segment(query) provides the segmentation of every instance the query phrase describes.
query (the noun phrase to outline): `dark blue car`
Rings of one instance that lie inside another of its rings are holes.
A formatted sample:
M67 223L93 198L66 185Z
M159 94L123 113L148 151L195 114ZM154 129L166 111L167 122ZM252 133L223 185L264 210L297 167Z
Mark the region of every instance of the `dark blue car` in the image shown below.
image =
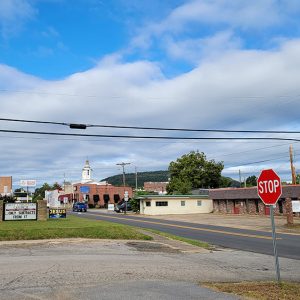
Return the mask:
M87 210L87 204L82 202L77 202L73 204L73 211L80 212L86 212Z

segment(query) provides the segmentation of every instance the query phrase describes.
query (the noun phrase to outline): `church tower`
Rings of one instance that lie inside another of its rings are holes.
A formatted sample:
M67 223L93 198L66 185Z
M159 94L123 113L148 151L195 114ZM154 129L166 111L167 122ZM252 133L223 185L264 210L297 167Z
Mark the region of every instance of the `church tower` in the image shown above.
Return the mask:
M86 160L85 164L82 170L82 183L86 183L90 181L91 181L91 176L92 170L89 164L89 160Z

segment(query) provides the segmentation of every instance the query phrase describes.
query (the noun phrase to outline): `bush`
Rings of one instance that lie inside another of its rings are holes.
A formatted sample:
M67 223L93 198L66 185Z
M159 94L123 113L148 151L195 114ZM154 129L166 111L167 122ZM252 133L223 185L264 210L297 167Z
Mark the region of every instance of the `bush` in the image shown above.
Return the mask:
M130 198L130 203L133 211L135 212L139 212L140 210L140 200L136 198L132 198L131 200Z

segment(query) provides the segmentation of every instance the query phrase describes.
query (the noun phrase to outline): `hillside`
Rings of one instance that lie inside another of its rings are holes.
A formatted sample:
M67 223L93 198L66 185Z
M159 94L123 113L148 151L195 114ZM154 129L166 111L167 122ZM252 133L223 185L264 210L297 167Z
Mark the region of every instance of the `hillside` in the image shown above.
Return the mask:
M137 183L139 188L143 187L144 186L144 182L150 182L148 181L157 182L167 182L169 177L169 175L168 171L153 171L151 172L138 172L137 175ZM111 176L106 178L100 181L106 181L111 184L117 186L122 186L123 184L123 177L122 173L117 175ZM127 173L126 175L125 173L126 184L134 188L136 184L136 180L135 173Z
M142 188L144 186L144 182L167 182L169 177L169 175L168 171L150 171L148 172L138 172L137 177L138 188ZM100 181L106 181L111 184L117 186L122 186L123 184L123 177L122 173L117 175L111 176L106 178ZM229 177L226 177L222 176L221 186L219 187L239 187L240 183L237 181ZM126 181L126 185L128 185L134 188L136 184L135 173L129 173L125 175Z

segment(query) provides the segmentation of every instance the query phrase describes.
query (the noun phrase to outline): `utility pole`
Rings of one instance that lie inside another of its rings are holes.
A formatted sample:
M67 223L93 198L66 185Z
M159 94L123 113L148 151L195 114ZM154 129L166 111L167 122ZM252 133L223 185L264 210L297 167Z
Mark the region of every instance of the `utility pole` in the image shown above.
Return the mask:
M295 168L293 162L293 148L291 144L289 148L290 158L291 171L292 177L292 184L296 184L296 173Z
M123 163L119 163L115 164L118 165L122 166L123 172L123 185L125 188L125 165L129 165L131 163L127 163L121 162Z
M294 224L293 220L293 216L292 201L290 197L287 197L285 200L286 211L287 219L287 224L290 225ZM290 157L290 161L292 177L292 184L296 184L296 175L295 168L293 162L293 150L292 145L290 145L289 150Z
M138 187L137 182L137 168L135 165L135 188L137 192L137 185Z
M241 171L239 169L239 176L240 188L242 187L241 175Z

